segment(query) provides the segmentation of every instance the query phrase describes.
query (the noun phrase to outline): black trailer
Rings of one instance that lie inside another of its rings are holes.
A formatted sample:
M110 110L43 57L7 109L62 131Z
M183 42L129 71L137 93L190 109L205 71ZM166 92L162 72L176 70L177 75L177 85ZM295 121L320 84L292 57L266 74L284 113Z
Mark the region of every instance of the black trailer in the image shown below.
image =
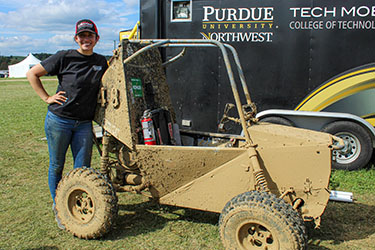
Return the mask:
M375 36L375 2L367 0L247 0L141 0L140 5L140 27L142 39L163 39L167 38L186 39L211 39L233 45L239 53L252 98L260 112L258 118L274 122L329 132L344 138L347 142L347 147L334 155L335 168L354 169L365 166L370 159L372 154L375 131L373 127L375 123L375 51L372 47ZM214 50L195 50L185 52L185 60L177 61L166 68L167 77L178 122L183 129L202 130L216 132L226 104L233 102L225 69L219 54ZM162 51L165 60L172 58L181 51L175 50ZM186 57L195 58L193 65ZM240 133L234 128L232 133Z

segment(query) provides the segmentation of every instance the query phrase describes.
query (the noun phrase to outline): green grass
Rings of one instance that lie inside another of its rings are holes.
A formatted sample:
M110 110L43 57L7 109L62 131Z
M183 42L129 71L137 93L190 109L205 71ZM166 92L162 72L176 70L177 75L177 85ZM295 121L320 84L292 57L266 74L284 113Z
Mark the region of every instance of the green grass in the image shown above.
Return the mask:
M206 213L193 210L159 205L144 197L131 194L119 194L119 216L112 231L100 240L81 240L57 228L51 208L51 200L47 184L48 154L44 131L44 118L47 106L34 92L25 79L15 80L0 80L0 246L0 250L13 249L131 249L205 249L209 250L222 249L217 227L218 215L213 213ZM322 219L321 229L309 232L309 249L375 249L375 169L371 168L353 172L335 171L332 176L332 184L335 189L353 192L358 202L352 204L335 202L330 202ZM45 87L50 94L56 90L56 81L44 77ZM93 167L99 168L98 152L94 151ZM68 154L65 172L72 169L71 155Z

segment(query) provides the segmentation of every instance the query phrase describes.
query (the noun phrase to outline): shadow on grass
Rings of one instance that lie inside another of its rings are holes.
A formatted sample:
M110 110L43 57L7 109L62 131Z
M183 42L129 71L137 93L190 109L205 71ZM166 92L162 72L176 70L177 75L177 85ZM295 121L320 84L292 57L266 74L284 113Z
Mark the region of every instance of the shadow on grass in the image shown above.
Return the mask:
M165 227L168 222L173 221L186 221L204 224L216 225L218 222L219 214L215 213L196 210L192 209L163 205L151 200L135 204L119 204L119 215L116 220L114 227L108 235L102 240L112 240L125 238L131 236L136 236L159 230Z
M308 238L309 240L308 249L317 250L335 249L335 245L338 245L344 242L365 239L375 233L375 224L371 222L375 221L375 206L357 203L343 203L330 201L323 216L320 229L312 229L312 226L308 226ZM146 201L133 204L119 204L119 215L112 231L103 238L103 240L116 240L128 237L141 235L160 230L166 227L169 221L184 221L202 224L217 225L219 217L219 214L191 209L162 205L152 201Z
M372 222L375 221L375 206L357 203L351 203L329 202L326 210L322 217L321 228L316 230L313 229L309 230L309 238L310 240L309 249L329 249L320 245L320 243L327 240L333 247L341 243L349 241L365 239L375 233L375 224Z

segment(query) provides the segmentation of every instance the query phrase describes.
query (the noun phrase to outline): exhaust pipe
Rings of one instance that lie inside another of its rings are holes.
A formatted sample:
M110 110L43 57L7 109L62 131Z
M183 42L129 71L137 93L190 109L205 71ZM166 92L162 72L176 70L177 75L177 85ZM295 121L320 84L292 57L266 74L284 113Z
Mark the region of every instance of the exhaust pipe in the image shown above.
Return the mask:
M332 190L330 193L330 198L328 199L335 201L347 202L352 203L353 201L353 193L349 192L338 191Z

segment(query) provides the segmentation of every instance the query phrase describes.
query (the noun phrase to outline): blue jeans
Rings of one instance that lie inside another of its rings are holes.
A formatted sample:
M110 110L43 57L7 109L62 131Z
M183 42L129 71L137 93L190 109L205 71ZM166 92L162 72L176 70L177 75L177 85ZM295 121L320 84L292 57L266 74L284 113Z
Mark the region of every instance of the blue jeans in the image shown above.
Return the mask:
M81 121L64 118L58 116L49 111L48 110L45 121L45 131L48 143L49 157L50 163L49 161L48 182L50 191L54 204L55 202L55 195L57 186L62 177L62 173L64 168L65 158L67 150L70 145L74 161L74 168L85 166L90 167L93 142L92 137L93 137L92 130L92 121Z

